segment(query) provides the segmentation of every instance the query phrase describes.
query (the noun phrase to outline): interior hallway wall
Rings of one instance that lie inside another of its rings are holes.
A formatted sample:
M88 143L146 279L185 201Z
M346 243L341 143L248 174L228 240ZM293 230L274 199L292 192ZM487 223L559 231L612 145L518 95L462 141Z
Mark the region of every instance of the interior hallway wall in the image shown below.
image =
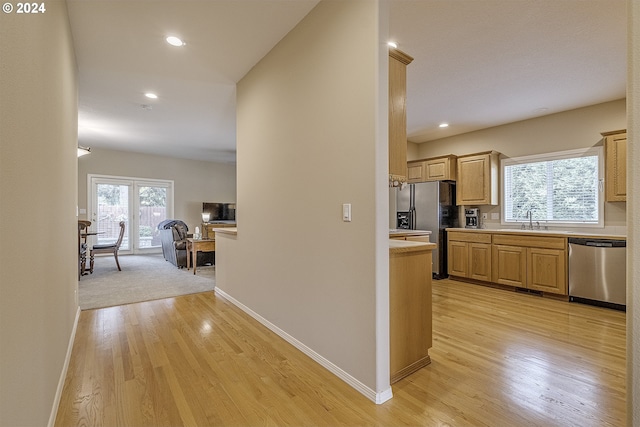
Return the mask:
M628 45L627 94L628 129L627 164L627 201L628 209L627 218L628 222L627 267L627 420L627 426L640 426L640 249L640 166L640 109L640 2L631 0L627 2L628 10L627 40Z
M0 237L0 353L0 426L44 426L53 421L57 396L78 308L76 299L78 264L76 206L77 202L77 97L76 66L65 1L46 1L46 13L34 15L10 13L0 13Z
M388 84L386 35L379 33L387 19L386 12L376 1L354 0L346 2L323 1L239 82L237 92L238 156L238 235L236 240L219 238L221 247L217 254L217 288L303 344L374 393L389 392L388 309ZM352 222L342 222L342 209L344 202L352 205Z

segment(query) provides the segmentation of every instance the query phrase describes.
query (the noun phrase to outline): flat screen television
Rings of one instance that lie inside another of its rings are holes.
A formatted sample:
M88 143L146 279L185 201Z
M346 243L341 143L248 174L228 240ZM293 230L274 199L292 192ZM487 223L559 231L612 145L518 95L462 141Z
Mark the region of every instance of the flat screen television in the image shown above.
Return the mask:
M203 206L202 213L204 214L209 213L209 222L235 221L235 217L236 207L235 203L223 203L203 202Z

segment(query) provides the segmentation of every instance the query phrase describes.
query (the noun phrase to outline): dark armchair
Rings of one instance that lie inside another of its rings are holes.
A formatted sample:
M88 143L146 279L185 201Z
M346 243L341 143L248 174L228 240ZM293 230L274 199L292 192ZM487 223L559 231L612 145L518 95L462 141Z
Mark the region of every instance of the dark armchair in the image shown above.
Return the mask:
M158 228L162 244L163 255L165 259L180 268L186 267L187 261L186 241L187 237L193 237L188 232L188 227L182 220L166 220L158 223ZM197 266L201 266L214 263L214 253L200 252L197 255Z

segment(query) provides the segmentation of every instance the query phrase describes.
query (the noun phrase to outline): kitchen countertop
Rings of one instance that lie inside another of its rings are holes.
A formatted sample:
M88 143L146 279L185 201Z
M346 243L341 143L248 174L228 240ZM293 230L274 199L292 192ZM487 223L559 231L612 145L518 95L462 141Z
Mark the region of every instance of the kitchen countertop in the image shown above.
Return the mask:
M399 240L389 239L389 248L390 254L403 253L412 252L416 251L431 250L436 249L437 245L433 243L420 242L412 241Z
M225 228L213 228L214 232L218 235L229 235L236 236L237 234L237 227L229 227Z
M423 230L417 230L397 229L390 229L389 232L389 237L393 237L416 236L427 236L431 234L431 231Z
M607 239L627 240L625 235L619 235L601 234L569 231L553 230L525 230L517 228L509 229L479 229L457 228L447 228L446 231L469 232L499 234L510 234L533 235L542 236L565 237L594 238Z

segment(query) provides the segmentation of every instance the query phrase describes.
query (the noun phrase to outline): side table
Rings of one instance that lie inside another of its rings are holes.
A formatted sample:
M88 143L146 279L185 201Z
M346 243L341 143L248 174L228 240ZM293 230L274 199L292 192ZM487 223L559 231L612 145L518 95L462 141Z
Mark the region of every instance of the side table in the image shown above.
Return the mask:
M211 252L215 251L215 239L203 239L187 238L187 268L188 270L193 262L193 274L196 275L197 257L197 251L207 252Z

